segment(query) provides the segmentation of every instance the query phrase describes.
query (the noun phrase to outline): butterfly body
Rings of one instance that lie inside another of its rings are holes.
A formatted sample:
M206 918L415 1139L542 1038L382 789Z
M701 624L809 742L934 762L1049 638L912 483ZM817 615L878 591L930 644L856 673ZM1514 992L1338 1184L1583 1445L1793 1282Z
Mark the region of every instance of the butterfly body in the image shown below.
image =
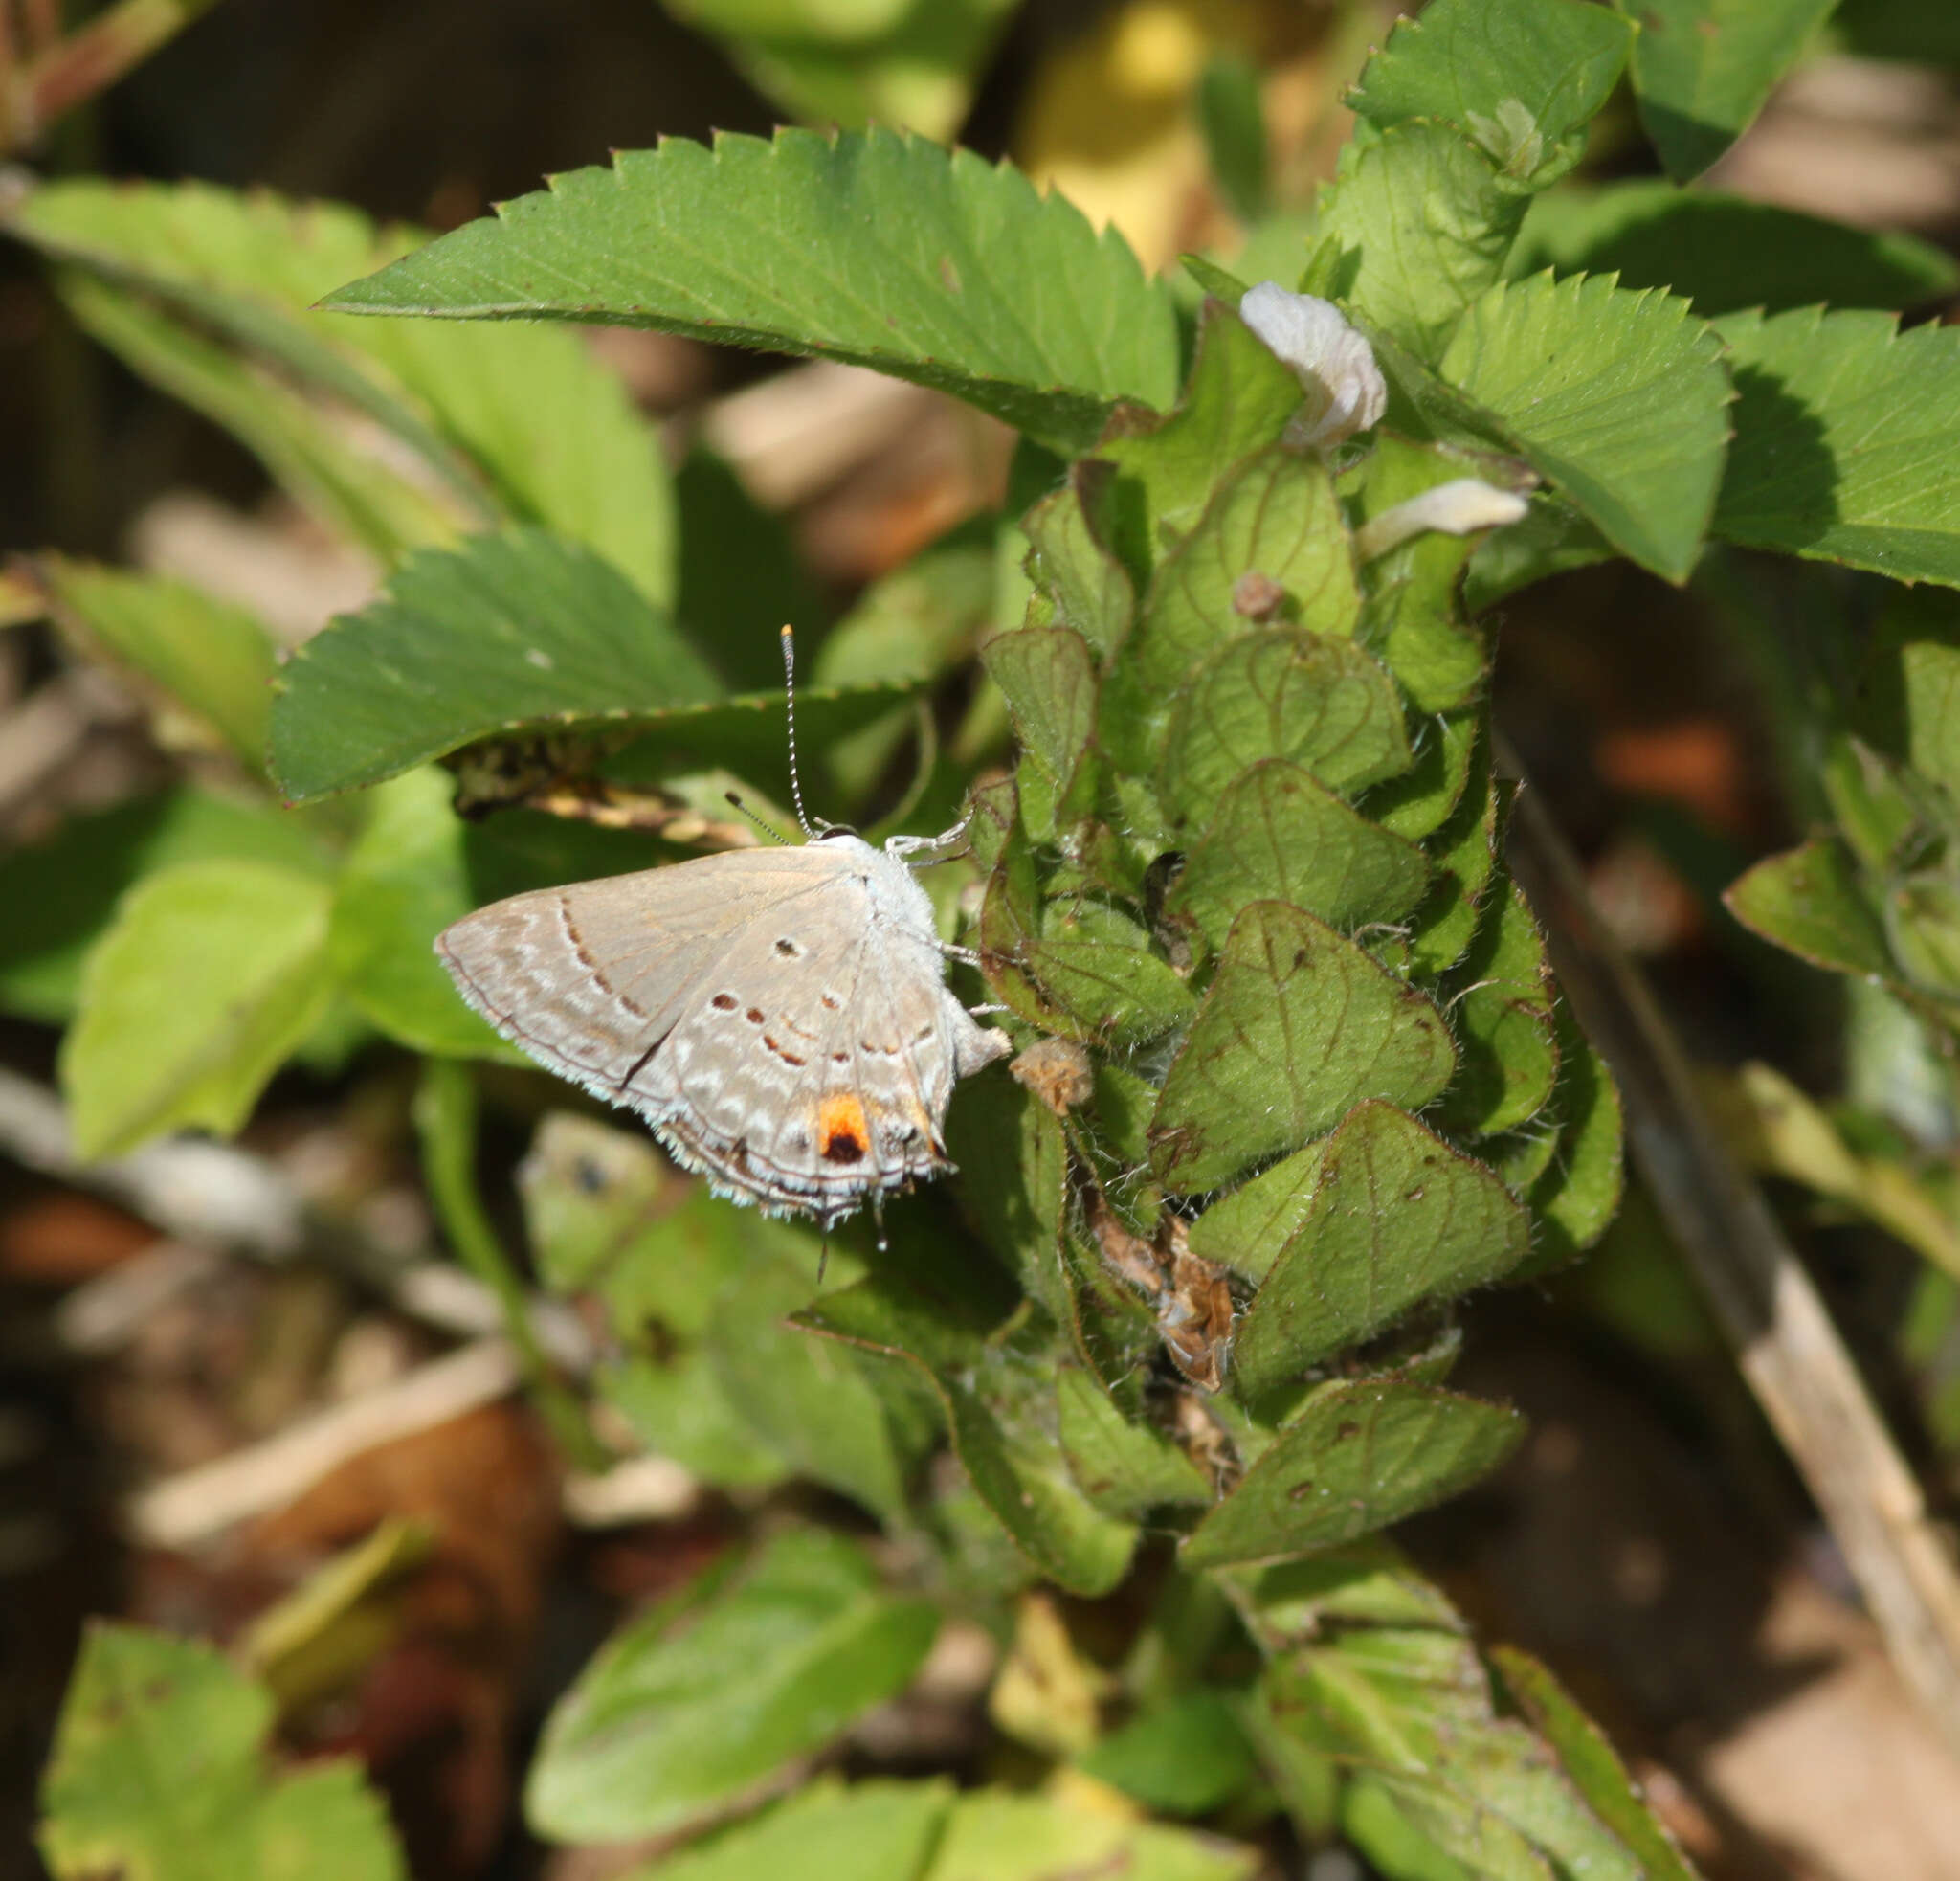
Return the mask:
M902 858L837 830L796 847L734 851L643 872L521 894L470 914L439 935L435 948L464 998L497 1030L547 1068L644 1117L678 1161L705 1175L716 1191L771 1213L835 1220L872 1198L947 1171L942 1123L955 1082L1011 1050L1006 1036L979 1025L949 990L930 901Z

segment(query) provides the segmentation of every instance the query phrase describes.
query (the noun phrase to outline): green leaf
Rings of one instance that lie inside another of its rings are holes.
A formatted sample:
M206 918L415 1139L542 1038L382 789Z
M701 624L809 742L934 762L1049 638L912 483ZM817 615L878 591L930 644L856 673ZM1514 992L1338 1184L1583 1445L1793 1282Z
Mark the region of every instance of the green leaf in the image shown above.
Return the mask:
M545 524L613 562L657 604L673 596L673 503L655 435L618 381L572 334L531 328L436 329L411 320L351 325L310 310L331 287L399 255L414 233L376 230L357 211L333 203L294 204L264 190L242 196L195 182L169 186L74 181L46 186L28 197L9 224L13 232L92 274L102 286L98 296L136 310L135 295L150 296L184 341L213 332L226 342L207 364L234 371L262 359L275 376L253 369L233 411L206 410L245 436L282 478L280 425L299 433L324 420L321 444L381 471L382 456L331 417L333 405L351 407L409 446L446 489L455 520ZM439 539L425 526L395 545Z
M338 412L256 366L203 331L114 284L84 274L65 272L56 277L63 301L78 325L132 369L238 438L301 507L384 566L420 546L447 542L481 513L419 467L402 468L399 448L370 426L352 425Z
M464 823L451 808L454 785L447 772L424 766L390 781L364 800L368 824L349 850L335 890L328 952L336 976L360 1010L382 1031L416 1051L515 1064L530 1064L464 1005L434 952L434 939L444 928L479 907L511 893L655 865L664 853L651 839L525 811L506 811L478 823Z
M1439 1109L1443 1127L1457 1132L1481 1136L1510 1130L1536 1114L1551 1095L1560 1059L1554 1026L1551 974L1543 938L1522 890L1506 883L1481 926L1469 952L1451 973L1452 1020L1459 1054L1458 1074Z
M86 953L114 917L119 897L145 875L185 862L228 860L259 862L326 879L331 865L305 818L280 813L261 801L236 800L182 785L159 795L71 817L48 836L0 858L0 904L8 912L0 927L0 1007L24 1017L56 1024L72 1017Z
M1230 1700L1219 1691L1200 1687L1178 1693L1168 1704L1146 1711L1104 1738L1077 1761L1080 1770L1125 1793L1151 1810L1173 1815L1202 1816L1223 1807L1254 1784L1258 1767Z
M1633 33L1625 23L1600 8L1567 0L1436 0L1418 19L1399 19L1383 51L1370 59L1348 101L1357 115L1384 128L1412 118L1435 118L1449 123L1480 148L1506 181L1521 188L1541 189L1570 169L1584 153L1586 126L1606 102L1626 62Z
M1501 1463L1524 1435L1525 1421L1515 1412L1433 1387L1391 1379L1342 1380L1317 1388L1225 1500L1215 1506L1182 1547L1180 1559L1188 1569L1270 1559L1352 1541L1458 1492Z
M902 1453L881 1398L867 1377L859 1355L790 1323L790 1316L818 1297L813 1270L818 1249L815 1238L792 1228L774 1228L754 1239L800 1244L793 1259L786 1249L766 1256L756 1248L736 1284L724 1288L704 1334L704 1350L721 1391L748 1425L799 1474L853 1499L890 1525L903 1522L909 1457Z
M982 663L1007 700L1021 745L1044 766L1058 795L1066 796L1094 728L1099 686L1096 661L1085 638L1066 627L1026 628L993 638L982 651Z
M1836 0L1638 0L1639 32L1633 52L1633 81L1641 121L1669 175L1683 183L1704 172L1751 123L1776 83L1803 54L1814 33L1831 13ZM1615 0L1623 11L1634 11L1629 0Z
M707 1836L682 1850L627 1871L621 1881L780 1881L785 1874L851 1876L853 1881L919 1881L955 1794L950 1779L939 1778L920 1781L870 1780L847 1785L834 1776L820 1777L760 1815Z
M1169 1438L1147 1422L1130 1421L1093 1376L1073 1366L1062 1370L1057 1380L1058 1438L1073 1475L1083 1493L1101 1512L1132 1521L1165 1506L1208 1504L1213 1498L1212 1486L1201 1471Z
M1062 1876L1120 1875L1123 1881L1250 1881L1260 1864L1258 1851L1232 1843L1074 1803L1058 1797L986 1789L964 1793L953 1804L944 1837L924 1881L1058 1881Z
M910 1362L924 1372L944 1404L953 1447L979 1495L1028 1559L1061 1587L1089 1597L1109 1592L1125 1573L1136 1537L1133 1525L1095 1509L1076 1484L1055 1440L1053 1325L1038 1317L1013 1341L1003 1339L1012 1300L969 1264L953 1276L946 1272L942 1242L931 1243L942 1253L936 1265L880 1272L858 1286L824 1295L798 1319L817 1331Z
M1489 1653L1509 1698L1540 1735L1556 1750L1567 1774L1599 1820L1623 1842L1640 1864L1642 1881L1698 1881L1669 1829L1653 1812L1603 1732L1582 1711L1545 1666L1519 1648L1499 1645Z
M1260 1280L1260 1288L1237 1330L1232 1364L1241 1396L1255 1400L1299 1376L1311 1364L1386 1328L1418 1303L1451 1298L1502 1277L1530 1252L1528 1218L1495 1175L1399 1110L1369 1102L1352 1110L1329 1138L1286 1159L1207 1210L1191 1231L1192 1251Z
M184 863L148 875L120 904L114 923L90 952L82 980L79 1016L63 1041L59 1071L77 1153L90 1159L118 1154L165 1131L199 1126L229 1135L243 1125L266 1083L320 1019L327 1000L326 944L330 889L317 877L252 862L212 861Z
M1387 973L1360 949L1302 910L1268 901L1249 907L1232 927L1214 985L1166 1079L1151 1131L1158 1175L1181 1194L1215 1188L1256 1162L1289 1152L1332 1126L1354 1103L1371 1097L1414 1108L1429 1101L1448 1084L1455 1062L1447 1026L1424 995Z
M937 140L951 141L968 112L977 80L1007 19L1008 0L676 0L675 12L713 34L750 82L805 123L858 128L874 122L900 126Z
M273 713L273 766L279 785L293 802L374 783L491 733L645 719L717 701L722 687L692 649L618 572L587 550L537 530L474 538L456 551L424 550L396 571L387 594L357 613L338 617L297 651L285 667Z
M1621 552L1677 583L1691 571L1714 509L1729 431L1727 407L1732 394L1715 334L1692 317L1687 302L1652 290L1619 290L1609 277L1556 280L1548 274L1495 285L1466 311L1439 362L1439 375L1497 419L1494 441L1515 450L1559 488Z
M1130 690L1140 690L1157 706L1155 717L1161 723L1178 682L1214 646L1271 618L1331 638L1351 637L1361 611L1351 549L1326 468L1317 457L1298 455L1275 445L1222 480L1199 519L1159 564L1119 672ZM1276 601L1263 596L1256 611L1246 606L1241 581L1258 573L1281 592Z
M1135 613L1135 593L1127 571L1103 544L1090 510L1106 489L1108 475L1093 460L1072 467L1068 483L1040 500L1026 513L1021 526L1031 546L1027 572L1054 608L1056 624L1073 629L1102 656L1108 655L1128 636Z
M1427 847L1433 870L1432 890L1409 922L1409 960L1412 971L1423 975L1440 975L1456 966L1475 936L1497 867L1498 831L1498 798L1490 778L1488 746L1481 743L1473 750L1471 776L1450 817L1432 835Z
M1934 324L1899 333L1893 317L1869 311L1832 313L1811 308L1771 316L1733 314L1721 323L1737 386L1736 437L1714 527L1726 540L1867 569L1895 578L1960 585L1960 469L1945 447L1960 419L1960 331Z
M649 1455L673 1460L707 1485L732 1491L771 1489L789 1480L792 1467L760 1437L728 1400L705 1355L698 1350L686 1350L659 1361L633 1358L603 1367L596 1380L603 1401L625 1421Z
M1244 634L1217 649L1179 688L1158 777L1165 806L1181 822L1203 815L1234 778L1263 759L1285 759L1301 767L1332 791L1349 793L1407 772L1413 762L1400 694L1375 660L1348 639L1289 632Z
M939 1616L926 1602L886 1595L858 1549L824 1531L798 1528L780 1534L739 1564L703 1575L682 1593L631 1621L591 1662L549 1716L526 1786L525 1812L537 1833L572 1843L618 1841L673 1829L721 1808L792 1760L823 1747L858 1717L906 1686L931 1645Z
M1205 142L1212 175L1232 212L1241 222L1254 223L1265 214L1268 196L1268 137L1258 65L1242 52L1224 48L1213 53L1200 76L1194 102L1196 119Z
M1472 822L1481 818L1487 796L1487 749L1482 737L1482 711L1459 710L1420 719L1412 729L1413 764L1404 773L1368 794L1365 806L1368 815L1391 832L1415 840L1429 838L1461 813L1467 796L1476 808L1466 814ZM1437 860L1435 843L1430 845L1433 862Z
M1100 236L1060 195L1042 196L1015 170L891 132L816 134L784 129L771 143L725 134L710 148L680 139L555 178L550 191L524 196L328 298L326 307L351 313L420 313L467 318L571 318L647 326L705 340L839 358L954 393L1071 456L1091 445L1118 398L1165 408L1176 391L1176 344L1170 301L1114 232Z
M1068 1317L1068 1296L1058 1256L1067 1180L1067 1153L1061 1127L1054 1112L1010 1078L990 1078L970 1082L948 1110L946 1146L962 1176L954 1190L960 1210L976 1236L1016 1276L1023 1291L1060 1323Z
M1430 871L1420 849L1360 817L1305 771L1282 761L1269 760L1256 765L1228 786L1210 823L1198 838L1167 905L1167 913L1191 920L1214 946L1222 946L1237 911L1254 901L1287 902L1346 931L1367 923L1392 923L1423 897Z
M1444 125L1411 120L1343 146L1335 181L1323 189L1306 239L1312 256L1305 291L1350 302L1369 322L1423 362L1438 361L1465 310L1497 282L1525 213L1526 197L1504 187L1483 155Z
M1819 838L1757 863L1729 887L1723 899L1739 921L1770 941L1826 970L1862 976L1898 977L1882 921L1842 843Z
M379 1798L365 1786L356 1761L339 1758L288 1776L276 1775L265 1751L276 1719L273 1698L209 1646L97 1621L86 1635L60 1717L41 1793L40 1850L56 1881L80 1881L113 1872L133 1881L199 1881L218 1873L273 1881L396 1881L407 1872Z
M1109 499L1109 545L1136 582L1143 584L1163 549L1195 525L1226 470L1273 443L1303 400L1303 389L1291 370L1228 307L1209 302L1202 310L1191 374L1173 413L1162 419L1149 413L1121 412L1096 452L1099 459L1116 465L1115 488Z
M1528 1271L1536 1272L1573 1257L1599 1238L1618 1208L1624 1183L1622 1113L1617 1090L1604 1063L1580 1032L1568 1008L1561 1003L1555 1014L1559 1070L1550 1104L1532 1130L1523 1133L1527 1143L1537 1127L1557 1128L1557 1140L1548 1164L1530 1178L1525 1194L1533 1215L1536 1243Z
M1597 188L1568 187L1534 200L1506 269L1516 279L1551 268L1560 274L1615 274L1622 289L1659 287L1687 298L1704 319L1755 307L1772 313L1827 302L1838 308L1907 309L1950 296L1960 284L1960 263L1932 244L1903 233L1859 229L1748 198L1680 189L1663 179L1640 177Z
M168 577L135 574L51 555L37 564L58 621L113 663L140 675L214 731L256 772L263 769L276 659L272 638L256 616Z

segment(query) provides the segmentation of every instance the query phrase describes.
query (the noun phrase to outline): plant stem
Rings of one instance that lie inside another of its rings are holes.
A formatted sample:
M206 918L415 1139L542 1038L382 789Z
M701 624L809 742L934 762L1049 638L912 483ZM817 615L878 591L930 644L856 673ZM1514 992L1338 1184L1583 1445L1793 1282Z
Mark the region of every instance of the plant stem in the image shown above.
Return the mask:
M442 1228L454 1251L501 1303L508 1335L520 1357L538 1406L567 1453L580 1468L602 1468L611 1461L595 1441L577 1399L551 1368L531 1322L527 1293L484 1210L476 1178L479 1100L470 1067L454 1060L427 1058L413 1108L427 1188Z
M71 108L107 88L214 5L216 0L120 0L80 30L32 55L14 69L0 102L0 148L21 149L36 142L49 125Z
M1960 1753L1960 1576L1927 1515L1919 1484L1898 1451L1813 1283L1757 1188L1728 1155L1698 1098L1687 1061L1638 970L1592 907L1581 869L1541 795L1525 784L1518 795L1509 848L1514 871L1548 929L1554 965L1586 1033L1608 1062L1623 1095L1630 1147L1676 1241L1737 1355L1739 1368L1831 1528L1903 1678ZM1523 779L1513 754L1500 746L1500 762Z

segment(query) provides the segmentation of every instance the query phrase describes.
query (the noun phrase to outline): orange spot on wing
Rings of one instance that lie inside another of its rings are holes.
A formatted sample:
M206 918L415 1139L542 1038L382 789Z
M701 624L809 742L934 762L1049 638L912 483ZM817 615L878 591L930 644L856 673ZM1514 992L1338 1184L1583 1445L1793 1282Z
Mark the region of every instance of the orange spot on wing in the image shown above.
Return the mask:
M860 1160L867 1152L870 1132L863 1106L855 1094L841 1091L828 1094L821 1102L817 1125L819 1153L828 1161L851 1163Z

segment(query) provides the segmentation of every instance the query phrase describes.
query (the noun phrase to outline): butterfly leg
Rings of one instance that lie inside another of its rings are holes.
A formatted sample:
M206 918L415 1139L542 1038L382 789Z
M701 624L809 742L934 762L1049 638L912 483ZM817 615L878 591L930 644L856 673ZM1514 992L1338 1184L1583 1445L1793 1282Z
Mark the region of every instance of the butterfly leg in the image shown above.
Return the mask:
M901 859L948 846L962 838L969 826L973 813L970 806L954 826L933 838L901 835L888 839L885 844L886 852Z

